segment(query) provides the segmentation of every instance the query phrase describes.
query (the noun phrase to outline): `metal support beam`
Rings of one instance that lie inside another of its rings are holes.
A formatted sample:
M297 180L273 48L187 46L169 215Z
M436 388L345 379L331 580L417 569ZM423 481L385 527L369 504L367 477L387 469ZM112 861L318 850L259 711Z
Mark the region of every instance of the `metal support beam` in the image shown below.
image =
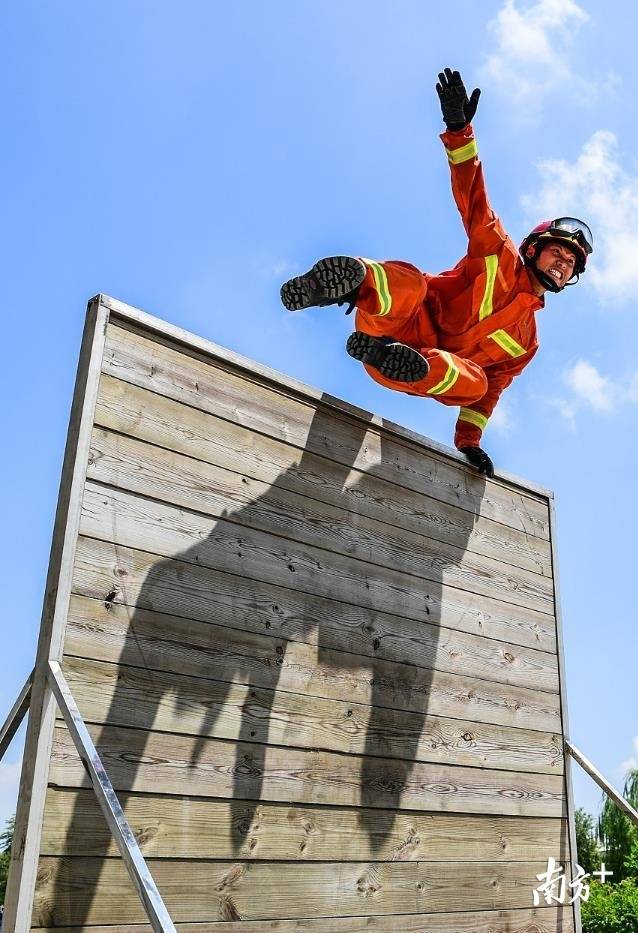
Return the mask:
M614 803L638 826L638 813L629 803L604 777L586 757L571 743L571 742L565 741L565 749L586 772L601 788Z
M121 807L101 760L60 667L57 662L51 660L47 674L50 684L71 735L84 764L111 832L119 848L126 867L143 905L155 933L178 933L170 917Z
M29 708L30 703L33 678L33 672L32 672L23 687L0 731L0 759L1 761Z

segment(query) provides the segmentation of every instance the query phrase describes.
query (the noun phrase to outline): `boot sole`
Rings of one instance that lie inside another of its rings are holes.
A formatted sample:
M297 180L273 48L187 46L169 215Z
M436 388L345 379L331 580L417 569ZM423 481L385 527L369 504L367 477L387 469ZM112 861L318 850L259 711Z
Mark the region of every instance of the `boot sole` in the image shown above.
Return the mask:
M425 377L429 371L429 363L416 349L400 343L385 343L381 340L364 333L355 331L349 338L346 345L347 352L352 357L375 368L385 377L396 381L409 382L417 381Z
M298 311L310 307L334 303L345 297L363 282L366 272L365 267L362 262L352 257L344 256L335 256L319 260L307 273L290 279L281 287L281 301L288 311Z

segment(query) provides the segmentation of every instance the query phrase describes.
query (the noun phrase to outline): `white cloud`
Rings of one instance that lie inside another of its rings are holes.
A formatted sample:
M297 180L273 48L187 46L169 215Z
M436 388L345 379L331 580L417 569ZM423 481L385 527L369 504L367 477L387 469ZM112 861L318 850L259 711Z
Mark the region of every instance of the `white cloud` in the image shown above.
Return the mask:
M630 162L629 158L620 159L616 135L604 130L597 130L585 144L575 160L549 159L539 161L536 165L540 178L537 190L521 198L531 227L542 219L566 215L581 217L593 230L595 251L589 261L583 282L594 286L604 304L617 304L634 298L638 283L638 174L632 174L622 166Z
M567 368L563 374L563 382L571 391L571 397L554 396L544 398L545 403L558 410L569 426L571 430L576 430L576 417L579 411L586 408L603 415L612 413L624 405L638 402L638 371L630 375L620 374L616 380L604 375L590 362L582 359Z
M522 120L533 121L539 118L544 100L555 88L560 88L562 102L568 94L570 100L591 105L592 98L615 88L620 80L612 72L597 82L579 76L573 69L569 60L569 48L579 27L590 20L588 13L573 0L539 0L531 4L520 4L515 0L505 0L504 5L487 27L495 41L495 49L488 56L482 70L482 79L494 85L494 90L502 89L516 114Z
M625 775L631 770L638 769L638 735L633 740L633 754L628 760L621 762L620 769L623 775Z
M611 410L616 393L616 388L608 378L601 375L592 364L584 360L580 360L565 373L565 381L579 399L589 405L596 412L607 412Z

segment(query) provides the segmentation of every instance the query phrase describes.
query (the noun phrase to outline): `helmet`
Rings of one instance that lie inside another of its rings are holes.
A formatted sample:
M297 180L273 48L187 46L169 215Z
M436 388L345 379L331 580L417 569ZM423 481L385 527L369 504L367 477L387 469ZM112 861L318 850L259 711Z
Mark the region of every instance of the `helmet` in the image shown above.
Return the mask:
M564 217L553 220L544 221L535 227L522 242L520 248L520 253L526 266L531 268L538 279L549 290L555 292L561 291L564 286L559 286L553 278L537 268L536 262L541 250L548 242L557 241L571 249L575 255L576 261L574 272L577 281L580 274L584 272L588 256L593 252L593 237L589 226L576 218ZM527 256L528 246L539 244L531 256ZM576 284L571 281L565 284Z

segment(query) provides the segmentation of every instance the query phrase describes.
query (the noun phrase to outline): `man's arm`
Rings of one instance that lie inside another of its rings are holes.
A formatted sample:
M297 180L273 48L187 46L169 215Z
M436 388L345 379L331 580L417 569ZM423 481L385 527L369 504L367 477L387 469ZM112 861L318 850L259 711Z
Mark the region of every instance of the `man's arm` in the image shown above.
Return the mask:
M513 380L515 373L507 372L502 372L488 377L488 390L481 399L470 406L461 408L457 420L454 441L456 447L479 472L490 478L494 477L494 465L489 455L480 445L482 434L495 407L503 391Z
M447 129L441 136L450 165L453 194L469 240L468 256L481 257L498 252L507 238L505 231L489 202L473 129L470 122L476 111L480 90L475 88L469 100L459 73L448 68L440 74L436 88L440 99L443 118Z
M487 370L488 389L482 398L470 406L461 408L457 421L454 442L457 449L462 450L469 447L479 447L482 434L495 407L502 393L531 360L539 347L535 346L521 356Z

